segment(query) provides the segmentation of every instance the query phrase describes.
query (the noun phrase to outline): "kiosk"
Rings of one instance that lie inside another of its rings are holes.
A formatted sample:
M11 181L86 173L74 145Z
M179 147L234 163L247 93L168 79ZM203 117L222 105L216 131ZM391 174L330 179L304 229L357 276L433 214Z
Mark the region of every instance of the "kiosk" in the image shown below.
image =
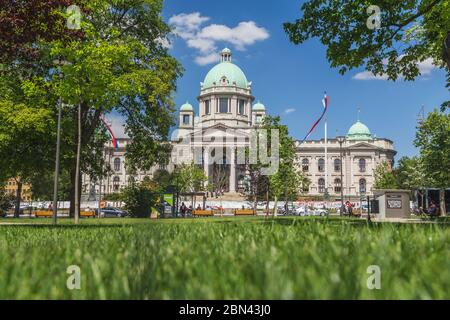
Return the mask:
M378 212L371 212L374 213L378 213L380 219L393 218L410 218L410 202L411 190L374 190L375 203L377 201Z

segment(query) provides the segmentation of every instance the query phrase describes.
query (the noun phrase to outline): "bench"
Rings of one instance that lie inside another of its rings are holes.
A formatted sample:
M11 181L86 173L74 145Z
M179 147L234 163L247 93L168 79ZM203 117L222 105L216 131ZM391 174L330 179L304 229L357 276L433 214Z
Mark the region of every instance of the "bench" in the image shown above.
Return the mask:
M94 218L92 217L96 217L96 213L93 211L84 211L80 212L80 217L90 218L90 217Z
M36 218L43 217L48 218L53 216L53 212L51 211L35 211L34 214Z
M194 217L199 216L214 216L214 212L210 210L194 210L192 214Z
M256 215L256 212L252 209L237 209L234 211L234 215L237 216L252 216Z

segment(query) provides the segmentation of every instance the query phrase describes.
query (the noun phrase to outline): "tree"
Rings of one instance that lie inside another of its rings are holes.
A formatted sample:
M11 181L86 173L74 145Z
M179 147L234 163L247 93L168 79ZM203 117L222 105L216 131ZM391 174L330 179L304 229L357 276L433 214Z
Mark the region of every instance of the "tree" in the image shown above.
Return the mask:
M57 39L68 41L76 37L82 37L82 32L78 30L70 30L66 28L66 18L59 12L73 4L77 4L82 8L86 1L80 0L76 1L70 0L0 0L0 33L2 36L0 39L0 61L18 61L28 64L41 58L43 53L35 44L41 41L49 42Z
M205 185L208 179L203 170L198 165L193 162L183 164L175 169L174 174L174 178L178 183L179 191L183 193L187 193L191 194L192 199L192 203L193 209L195 209L196 201L196 194L200 192L205 191Z
M220 206L222 209L222 198L223 194L222 194L226 188L229 182L228 179L229 175L224 164L218 164L214 162L213 167L213 177L212 184L209 186L212 190L214 192L219 196L220 202Z
M398 162L397 166L394 171L398 182L398 185L401 189L412 190L412 191L420 189L428 185L424 171L422 158L418 157L411 157L413 158L406 157L402 157Z
M159 193L154 183L150 181L145 181L133 184L123 189L120 198L125 204L125 209L132 217L141 218L148 218L151 213L151 209L157 205L159 198Z
M17 187L15 209L15 217L19 217L22 186L26 183L30 183L32 178L37 172L41 172L50 166L51 160L50 161L48 150L54 150L49 138L53 136L53 114L49 110L25 104L16 104L11 101L0 100L0 165L1 171L0 176L8 178L14 178L17 182Z
M444 40L450 32L450 3L446 0L392 0L388 1L376 0L370 2L363 0L311 0L302 4L302 16L293 23L285 23L284 28L291 41L296 44L301 44L310 38L317 37L327 48L327 57L332 67L338 67L341 75L352 69L363 66L376 75L385 76L392 81L402 76L407 80L412 80L420 75L418 64L431 57L435 64L443 68L446 66L450 80L450 45L445 46ZM449 106L447 101L443 106Z
M374 188L377 189L398 189L398 183L393 169L391 165L386 161L382 161L374 170Z
M44 19L37 20L41 25L33 36L24 40L21 45L38 51L40 66L33 69L33 76L23 77L21 72L17 77L19 88L27 87L27 95L33 98L33 103L45 109L54 111L58 96L70 107L65 109L63 128L63 166L70 167L71 189L71 215L75 213L75 186L78 182L78 192L80 196L81 184L76 178L76 155L81 153L81 171L96 176L104 174L99 168L103 162L100 156L104 141L96 134L101 126L100 116L115 111L124 116L126 123L126 131L132 141L127 150L128 165L132 168L148 170L156 163L165 161L168 157L170 146L168 139L169 130L174 120L174 110L172 94L176 87L176 80L181 73L181 68L177 61L169 55L161 40L165 39L170 29L161 18L162 0L93 0L81 2L83 14L81 36L75 35L68 40L62 33L69 33L64 28L56 29L57 35L48 39L40 36L39 28L49 29L51 25ZM45 8L35 7L39 12L38 16L46 16L41 10L53 10L66 20L65 7L57 5L58 10L47 8L52 2L46 2ZM20 58L20 54L5 61L3 66L11 75L15 69L13 62ZM64 77L59 77L56 68L50 63L56 59L62 59L69 62L60 68ZM4 19L13 20L17 13L14 8L1 12ZM13 102L21 103L20 97ZM78 153L77 145L83 146ZM17 86L8 90L14 92ZM13 34L7 39L15 39ZM46 141L52 140L51 134ZM81 123L81 131L77 128ZM18 161L10 157L10 161Z
M416 134L415 144L419 149L424 171L427 181L433 186L440 189L440 210L442 215L446 215L445 198L445 188L450 188L450 114L436 110L428 114L424 122L420 125Z
M15 198L14 196L6 193L3 187L4 186L0 186L0 216L6 216L7 211L11 209L14 205L13 206L13 202Z
M278 168L274 174L268 176L268 180L270 193L274 199L275 203L274 210L274 216L276 216L277 210L277 204L279 199L283 199L287 208L288 201L296 200L299 194L302 190L302 183L304 182L305 178L298 169L295 163L296 159L296 150L295 141L289 134L287 126L280 123L280 117L274 117L268 116L264 118L262 128L265 129L269 134L268 141L272 140L270 136L272 134L272 130L278 130L278 141L279 163ZM275 150L275 146L269 145L270 155Z

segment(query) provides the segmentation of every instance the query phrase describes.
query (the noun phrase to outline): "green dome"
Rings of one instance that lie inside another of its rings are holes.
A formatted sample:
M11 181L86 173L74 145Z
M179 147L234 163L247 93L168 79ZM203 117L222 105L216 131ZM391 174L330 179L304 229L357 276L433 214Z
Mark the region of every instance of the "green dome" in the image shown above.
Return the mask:
M262 103L258 102L257 103L253 105L252 110L255 111L265 111L266 109L264 105Z
M187 102L181 106L180 111L192 111L193 113L194 109L193 106Z
M347 139L350 140L368 140L372 139L372 136L370 131L368 127L364 124L358 120L349 130L347 135Z
M209 88L222 85L222 79L226 79L226 86L233 86L235 85L240 88L248 89L248 82L246 77L243 71L236 65L229 61L222 61L222 62L213 67L207 74L203 83L203 88Z

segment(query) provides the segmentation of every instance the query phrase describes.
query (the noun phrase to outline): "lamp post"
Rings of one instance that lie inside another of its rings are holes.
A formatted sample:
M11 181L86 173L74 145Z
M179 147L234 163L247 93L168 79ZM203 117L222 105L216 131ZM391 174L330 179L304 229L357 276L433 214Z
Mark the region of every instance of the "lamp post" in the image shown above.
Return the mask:
M341 195L341 207L340 211L342 215L343 212L344 204L343 182L343 157L342 146L345 140L345 137L341 136L338 136L337 139L339 143L340 149L340 175L341 183L340 187Z
M56 157L55 163L54 182L53 206L53 212L52 219L55 226L57 223L57 218L58 196L58 188L60 165L60 153L61 131L62 109L62 99L60 95L58 103L58 111L57 134ZM71 64L69 62L65 61L60 58L60 59L53 61L54 65L58 66L59 72L59 80L62 81L63 75L61 69L62 66Z

